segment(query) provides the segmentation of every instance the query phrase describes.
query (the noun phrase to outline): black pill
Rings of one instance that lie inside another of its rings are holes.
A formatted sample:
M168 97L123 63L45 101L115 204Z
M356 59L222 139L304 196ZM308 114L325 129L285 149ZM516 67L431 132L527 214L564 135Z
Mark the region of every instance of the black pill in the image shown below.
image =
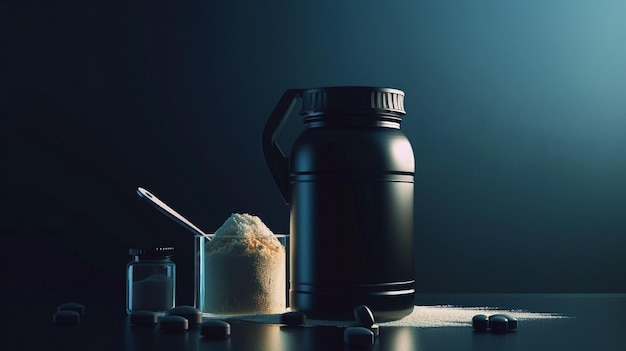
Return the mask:
M179 316L183 317L188 320L189 326L196 326L202 323L202 315L201 311L191 306L184 305L180 305L171 309L167 313L167 315Z
M130 316L130 324L137 326L153 326L158 322L157 313L150 311L133 311Z
M282 314L280 318L280 323L283 324L287 325L292 326L304 325L306 322L306 315L301 312L294 311L290 312L287 312Z
M374 317L372 312L368 307L364 305L360 305L354 309L354 316L356 321L364 327L369 327L376 323L375 322Z
M374 344L374 333L370 330L366 328L362 327L347 327L344 332L344 342L346 345L358 347L366 347Z
M506 332L508 329L508 318L505 316L500 314L498 315L493 315L489 317L489 324L492 331L497 332Z
M200 325L200 333L203 337L212 338L227 338L230 334L230 325L228 322L220 320L207 320Z
M369 327L365 327L358 322L353 322L348 325L348 327L362 327L368 329L373 332L374 336L379 336L379 329L380 329L378 324L373 324L373 325Z
M62 304L57 307L57 311L61 311L68 310L78 312L81 317L84 316L85 312L85 306L79 303L69 302L71 303L66 303Z
M58 325L65 326L70 326L79 324L80 320L80 315L78 312L69 310L62 310L57 312L53 316L53 322Z
M516 330L518 327L518 322L517 318L510 316L507 317L508 321L508 325L507 329L511 331L514 330Z
M479 331L485 331L490 328L489 327L489 317L483 314L477 314L479 315L475 315L472 319L472 326L474 330Z
M518 319L508 314L495 314L491 316L490 315L490 319L497 317L503 317L507 319L507 330L511 331L516 330L518 326Z
M188 320L183 317L175 315L167 315L162 317L159 321L159 327L161 332L168 333L183 333L188 330Z

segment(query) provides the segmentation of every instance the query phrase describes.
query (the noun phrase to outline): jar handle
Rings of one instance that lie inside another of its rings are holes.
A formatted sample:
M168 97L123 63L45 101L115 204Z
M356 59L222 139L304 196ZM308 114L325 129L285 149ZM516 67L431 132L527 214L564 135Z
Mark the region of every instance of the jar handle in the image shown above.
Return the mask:
M264 155L267 165L286 203L289 204L290 200L289 177L289 159L282 151L277 143L278 136L291 111L295 105L296 101L303 89L288 89L283 94L266 123L263 133L262 139L262 143Z

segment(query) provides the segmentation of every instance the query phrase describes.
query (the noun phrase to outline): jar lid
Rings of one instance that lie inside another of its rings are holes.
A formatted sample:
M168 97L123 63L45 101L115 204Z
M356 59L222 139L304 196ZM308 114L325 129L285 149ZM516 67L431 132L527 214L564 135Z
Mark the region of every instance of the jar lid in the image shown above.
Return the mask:
M366 114L370 113L394 116L400 116L406 114L404 107L404 92L400 90L392 88L361 86L337 86L335 87L327 87L307 89L302 92L302 108L300 114L306 118L316 116L327 114Z
M158 247L136 248L129 248L129 255L136 256L149 256L153 257L166 256L170 256L174 254L174 247L165 246L163 247Z

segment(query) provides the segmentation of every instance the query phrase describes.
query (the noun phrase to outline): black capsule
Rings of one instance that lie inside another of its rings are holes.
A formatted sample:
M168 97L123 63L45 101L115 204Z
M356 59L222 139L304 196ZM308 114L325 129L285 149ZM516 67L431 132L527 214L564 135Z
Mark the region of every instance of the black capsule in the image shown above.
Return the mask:
M79 324L80 320L80 315L78 312L69 310L62 310L57 312L53 316L53 322L58 325L63 326L71 326Z
M493 315L489 317L489 324L490 328L493 332L502 333L507 331L508 329L508 318L501 314L497 314L499 315Z
M202 314L200 310L192 306L182 305L173 308L167 311L167 315L178 316L183 317L188 320L189 326L196 326L202 324Z
M380 328L378 324L374 324L369 327L365 327L358 322L353 322L349 324L348 327L362 327L368 329L373 332L373 333L375 337L379 336L380 331L379 330Z
M158 321L157 313L152 311L143 311L135 311L131 313L130 317L130 321L131 325L138 326L154 326Z
M364 327L369 327L375 324L375 320L372 312L368 307L364 305L360 305L354 309L354 315L356 322L357 322Z
M207 320L200 325L200 333L203 337L210 338L227 338L230 334L230 325L228 322L220 320Z
M472 319L472 326L474 330L483 332L489 329L489 318L487 315L481 314L477 314L479 315L475 315Z
M508 314L495 314L488 317L491 319L498 317L503 317L507 319L507 326L506 331L511 331L516 330L518 326L518 319Z
M159 328L161 332L166 333L185 333L188 329L188 320L183 317L175 315L167 315L162 317L159 321Z
M79 303L71 302L70 303L66 303L62 304L57 307L57 311L61 311L68 310L78 312L81 317L84 316L85 312L85 306Z

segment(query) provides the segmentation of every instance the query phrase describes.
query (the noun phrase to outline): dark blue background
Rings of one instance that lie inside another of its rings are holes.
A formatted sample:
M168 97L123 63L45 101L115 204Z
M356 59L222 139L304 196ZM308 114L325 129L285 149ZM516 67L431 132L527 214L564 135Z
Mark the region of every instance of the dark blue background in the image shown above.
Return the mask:
M260 145L261 131L268 116L284 89L336 85L381 85L405 90L407 113L402 128L414 147L417 163L415 220L417 290L423 292L626 292L626 137L626 5L618 0L500 1L162 1L9 1L0 3L0 232L3 236L3 290L123 290L127 247L135 245L169 243L178 248L180 292L191 287L192 236L137 198L135 187L145 186L207 231L215 230L232 211L258 214L276 232L288 231L288 210L266 167ZM283 134L285 149L303 126L294 115Z

